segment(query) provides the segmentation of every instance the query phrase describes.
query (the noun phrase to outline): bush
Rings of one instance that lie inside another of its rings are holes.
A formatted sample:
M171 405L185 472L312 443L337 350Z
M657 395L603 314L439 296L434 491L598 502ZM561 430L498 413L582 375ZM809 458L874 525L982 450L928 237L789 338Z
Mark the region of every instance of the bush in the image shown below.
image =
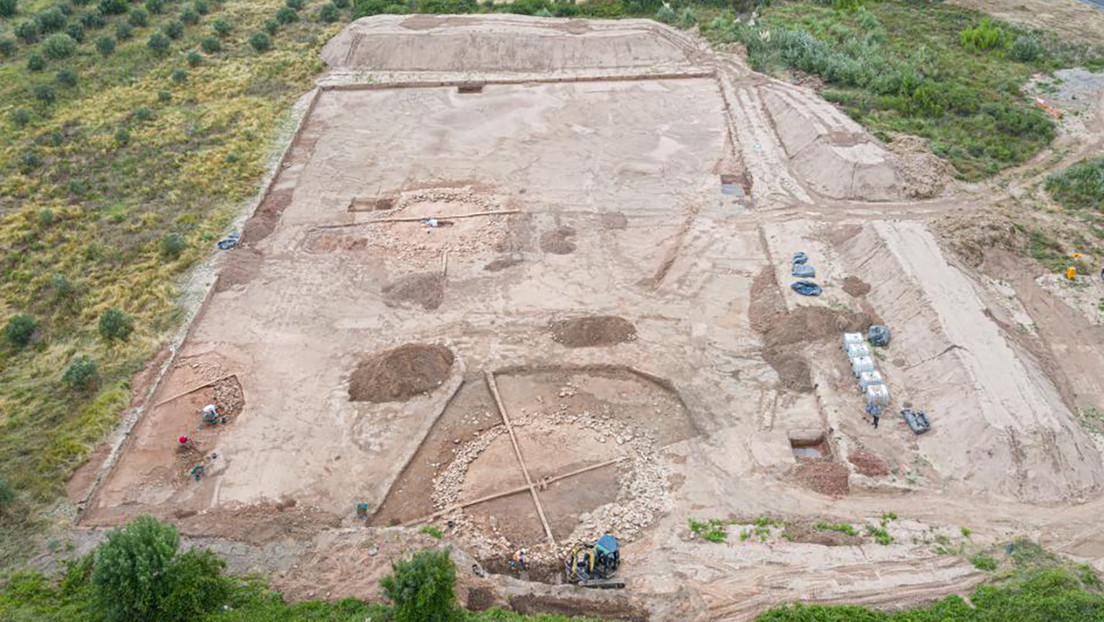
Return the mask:
M221 51L221 42L217 37L211 36L206 36L201 41L201 49L208 54L214 54Z
M97 6L104 15L121 15L127 13L129 9L129 6L125 0L102 0Z
M189 25L193 25L199 22L200 17L198 13L191 8L188 8L180 13L179 20L182 22Z
M456 575L455 567L447 550L424 550L414 554L411 559L392 562L392 573L382 579L380 583L384 593L394 604L392 611L394 622L447 622L459 619L454 591Z
M28 70L32 72L37 72L43 70L46 65L46 61L41 55L36 52L33 52L28 56L26 65Z
M698 20L692 8L688 6L682 11L677 24L678 29L688 29L697 24Z
M49 105L55 102L56 98L56 92L52 86L45 84L38 84L33 87L33 93L35 98L44 104Z
M281 24L289 24L298 21L299 17L295 10L289 7L282 7L277 12L275 16L276 20Z
M350 0L333 0L333 4L340 9L344 9L349 8L350 4Z
M212 25L212 29L217 36L221 38L224 38L232 32L233 28L231 23L222 19L216 19Z
M84 42L85 38L85 27L79 22L73 22L66 27L65 32L71 39L78 43Z
M93 9L81 14L79 18L81 24L88 30L96 30L102 28L106 25L106 20L100 9L96 8Z
M116 38L121 41L130 39L133 35L132 27L126 22L116 24L115 33Z
M182 69L177 69L171 74L171 78L175 83L182 84L186 82L188 78L188 72Z
M271 40L268 34L264 32L256 32L250 37L249 42L252 48L259 53L265 52L271 49ZM266 22L266 28L268 25Z
M98 382L99 378L99 374L95 361L83 355L76 358L65 371L62 377L62 381L72 390L82 392L86 392L94 388Z
M164 103L169 103L172 99L172 95L170 91L164 90L158 90L158 98L159 102Z
M169 38L175 40L180 38L184 32L184 26L180 21L172 20L167 23L162 29L162 32Z
M1071 209L1090 208L1099 209L1104 203L1104 156L1082 161L1066 170L1050 175L1046 181L1045 188L1052 196L1056 200Z
M32 120L32 116L30 112L24 109L16 109L11 113L10 118L13 124L20 128L24 127Z
M263 25L264 32L270 35L274 36L277 32L279 28L279 22L270 19L265 21ZM262 50L258 48L253 42L251 37L250 44L258 51L263 51L269 49L270 43Z
M78 82L78 74L72 70L68 69L62 69L55 74L55 80L63 86L71 88L76 86Z
M96 38L95 43L96 48L99 53L104 56L109 56L114 52L116 44L115 40L111 36L103 35Z
M134 27L138 28L147 26L148 22L148 13L143 9L135 7L130 10L128 16L128 22Z
M983 17L976 26L960 31L959 36L961 44L968 49L977 52L985 52L1005 45L1006 35L1003 29L993 23L989 17Z
M329 2L321 7L319 10L318 17L319 21L325 23L332 23L338 21L340 18L340 13L338 7L331 2Z
M110 532L106 541L95 550L91 579L101 606L111 620L126 621L158 620L163 618L162 603L171 591L169 579L173 561L179 545L179 537L175 528L161 523L148 516L140 516L128 525Z
M285 5L293 10L298 11L302 9L305 3L304 0L285 0Z
M200 15L207 15L209 12L209 8L206 2L202 0L196 0L193 3L193 7L194 11Z
M158 15L164 12L164 0L145 0L144 4L147 11L151 14Z
M21 349L29 345L37 326L36 322L30 315L24 314L19 314L10 318L4 329L4 334L9 344L18 349Z
M13 505L17 498L17 494L13 487L5 480L0 479L0 514L4 514Z
M17 4L17 0L0 0L0 17L10 18L16 14L18 9Z
M134 326L133 318L120 310L115 308L108 308L100 317L98 323L98 330L101 336L109 341L127 341L133 330Z
M159 32L151 35L147 42L147 47L157 55L162 56L167 53L171 45L170 39L163 34Z
M76 50L76 42L69 36L65 34L55 34L47 38L42 45L47 56L54 59L63 59L72 55Z
M676 15L673 9L666 5L664 5L658 9L655 16L655 20L666 24L672 24L676 19Z
M1014 40L1010 48L1009 53L1012 58L1018 61L1027 63L1034 62L1040 56L1041 48L1040 44L1037 38L1031 36L1021 35Z
M9 57L15 54L16 48L16 43L14 39L6 38L0 38L0 57Z
M971 563L978 569L984 571L994 571L997 566L996 560L991 557L979 554L970 558Z
M115 144L119 147L124 147L128 145L130 140L130 136L128 131L124 128L120 128L115 131L114 136L114 140Z
M178 258L187 247L187 243L181 235L172 233L163 236L160 241L160 255L163 260L174 260Z
M28 174L39 167L40 161L36 153L32 151L25 151L20 156L20 163L19 168L22 173Z
M133 110L133 118L141 123L153 119L154 115L153 111L149 108L145 106L139 106Z
M34 18L38 25L40 32L44 33L60 31L66 26L67 19L64 13L57 7L53 7L37 14Z
M51 286L54 291L55 299L62 300L72 299L76 293L76 287L64 275L56 274L51 278Z
M28 20L20 23L15 27L14 32L15 35L26 44L30 44L35 43L38 39L40 32L38 24L36 22Z

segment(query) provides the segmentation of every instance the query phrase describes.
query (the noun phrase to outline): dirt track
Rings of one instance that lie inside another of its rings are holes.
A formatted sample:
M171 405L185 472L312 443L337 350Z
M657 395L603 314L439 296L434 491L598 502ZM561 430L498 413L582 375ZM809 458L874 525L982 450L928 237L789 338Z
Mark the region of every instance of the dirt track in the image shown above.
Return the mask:
M965 209L986 209L983 195L904 171L918 162L888 150L811 91L770 80L666 27L647 21L592 22L500 16L454 18L385 16L354 22L322 54L331 67L268 197L246 227L245 248L232 251L180 355L81 518L83 527L106 527L145 512L176 521L184 532L229 551L233 568L277 571L276 585L296 596L372 596L389 560L426 539L397 525L431 523L488 567L520 545L554 565L564 543L611 529L626 542L625 593L596 595L462 571L463 589L521 607L598 599L611 611L651 612L653 619L742 620L773 604L794 600L898 605L968 590L984 578L963 557L937 555L931 534L951 538L967 552L1021 533L1100 566L1104 536L1096 526L1104 474L1097 442L1077 423L1103 349L1066 350L1102 334L1024 275L994 279L998 257L983 250L984 273L942 248L933 222ZM689 537L687 518L873 521L890 510L902 518L889 526L895 543L830 546L769 536L714 545ZM880 428L870 426L840 345L841 332L887 322L896 338L878 361L894 398ZM198 428L198 411L216 392L188 389L229 374L240 382L242 407L226 426ZM807 251L825 295L809 300L790 290L790 255ZM894 413L906 403L929 411L934 430L918 439ZM385 367L378 353L411 351L410 343L428 346L429 359ZM194 436L193 452L174 447L181 432ZM208 467L199 482L186 475L202 459ZM919 203L910 199L946 185L941 195Z

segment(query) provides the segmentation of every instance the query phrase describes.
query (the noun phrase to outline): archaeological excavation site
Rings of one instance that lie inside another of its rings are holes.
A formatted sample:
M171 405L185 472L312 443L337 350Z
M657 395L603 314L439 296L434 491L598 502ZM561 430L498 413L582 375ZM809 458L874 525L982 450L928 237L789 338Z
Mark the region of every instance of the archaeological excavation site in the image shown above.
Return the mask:
M380 15L349 23L321 51L327 70L295 107L296 128L235 248L218 254L217 276L143 407L91 473L78 524L100 530L151 514L224 553L234 570L265 572L289 598L376 598L391 561L428 546L451 546L463 605L627 620L749 620L771 606L797 601L902 606L972 591L986 577L965 558L937 551L1025 534L1076 560L1103 558L1104 469L1098 440L1079 423L1079 412L1104 407L1102 332L1082 318L1058 314L1037 282L967 233L984 214L986 197L955 191L953 177L931 153L890 149L813 91L756 73L738 55L718 53L696 37L650 20L593 21L516 16ZM619 589L587 589L566 580L564 559L574 547L609 535L620 543ZM510 562L521 549L528 556L524 572Z

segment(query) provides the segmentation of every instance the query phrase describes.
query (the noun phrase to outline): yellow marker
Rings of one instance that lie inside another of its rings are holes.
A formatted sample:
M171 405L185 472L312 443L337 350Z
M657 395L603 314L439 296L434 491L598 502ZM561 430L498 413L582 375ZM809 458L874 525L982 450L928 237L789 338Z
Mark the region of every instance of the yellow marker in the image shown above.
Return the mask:
M1076 268L1072 266L1067 268L1066 275L1067 279L1074 280L1076 276Z
M1070 256L1074 259L1080 259L1083 255L1079 252L1074 251Z

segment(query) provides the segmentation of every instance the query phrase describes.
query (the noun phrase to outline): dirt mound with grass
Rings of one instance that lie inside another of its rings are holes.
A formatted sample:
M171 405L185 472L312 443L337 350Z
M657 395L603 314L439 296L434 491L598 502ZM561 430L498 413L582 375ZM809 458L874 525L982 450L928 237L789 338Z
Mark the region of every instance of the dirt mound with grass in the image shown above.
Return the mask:
M350 401L384 402L403 401L434 390L445 381L454 361L454 354L442 345L407 344L397 348L372 355L361 362L351 376L349 388Z
M863 449L859 449L850 452L848 458L849 462L855 466L857 472L865 476L872 477L884 477L890 475L890 469L886 462L878 455L868 450Z
M548 253L564 255L572 253L576 250L576 245L573 239L577 233L573 227L557 227L559 228L543 233L540 239L540 246L543 251Z
M762 352L763 359L778 373L781 387L798 392L811 392L813 388L810 369L804 353L809 343L831 338L837 338L844 332L863 332L873 321L864 313L809 306L800 307L792 311L787 310L773 270L767 265L757 276L752 285L749 318L751 327L763 336L764 346Z
M853 276L849 276L844 279L842 289L849 295L853 297L861 297L866 295L871 290L871 286L863 280Z
M636 339L636 329L632 323L618 316L589 316L551 322L550 330L554 341L570 348L608 346Z
M435 310L440 307L444 296L444 276L439 273L419 273L405 276L385 285L382 289L384 303L391 307L407 305L421 306L426 310Z

